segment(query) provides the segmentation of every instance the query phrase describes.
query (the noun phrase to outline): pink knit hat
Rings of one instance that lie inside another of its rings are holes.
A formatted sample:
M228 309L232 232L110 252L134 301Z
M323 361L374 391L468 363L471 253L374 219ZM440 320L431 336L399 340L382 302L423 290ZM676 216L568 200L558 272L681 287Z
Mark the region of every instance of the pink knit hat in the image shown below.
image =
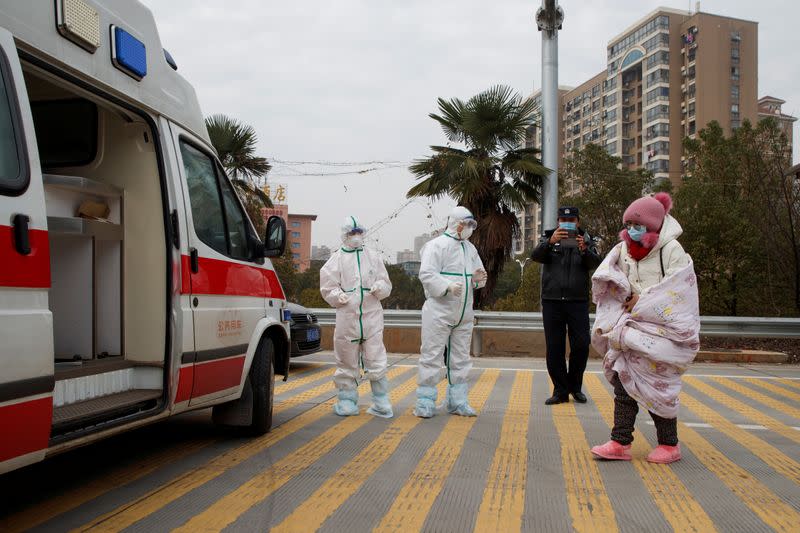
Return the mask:
M623 224L629 221L638 224L644 224L647 228L648 232L659 232L663 224L664 218L669 212L672 206L672 200L668 193L661 192L652 196L648 196L638 199L631 203L625 211L623 217Z

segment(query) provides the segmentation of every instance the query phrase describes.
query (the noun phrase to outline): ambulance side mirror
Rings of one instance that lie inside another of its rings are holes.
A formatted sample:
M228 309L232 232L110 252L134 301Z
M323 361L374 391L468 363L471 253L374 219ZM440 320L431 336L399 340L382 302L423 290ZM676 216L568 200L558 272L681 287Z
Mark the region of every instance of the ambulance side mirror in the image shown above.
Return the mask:
M270 216L267 222L264 243L264 257L277 257L284 254L286 242L286 226L283 218L276 216Z

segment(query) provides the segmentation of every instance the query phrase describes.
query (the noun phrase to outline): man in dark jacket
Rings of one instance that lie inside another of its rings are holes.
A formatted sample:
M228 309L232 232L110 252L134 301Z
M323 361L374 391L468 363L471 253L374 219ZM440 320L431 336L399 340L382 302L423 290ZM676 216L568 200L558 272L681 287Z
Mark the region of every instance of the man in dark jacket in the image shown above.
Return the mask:
M544 402L548 405L567 402L571 393L577 402L584 403L588 400L581 391L583 375L588 360L590 341L589 310L590 272L601 264L601 259L589 235L579 225L579 210L574 207L559 207L558 212L558 228L546 231L532 254L532 259L542 264L542 286L541 290L543 319L546 342L546 359L548 371L553 385L553 395ZM567 333L570 345L569 370L565 358Z

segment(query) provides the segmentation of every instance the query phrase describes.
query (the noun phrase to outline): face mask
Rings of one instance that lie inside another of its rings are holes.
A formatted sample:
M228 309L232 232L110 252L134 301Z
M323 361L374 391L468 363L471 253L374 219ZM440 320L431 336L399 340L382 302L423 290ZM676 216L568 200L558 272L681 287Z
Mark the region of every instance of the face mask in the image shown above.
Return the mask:
M356 249L362 247L363 243L363 235L359 234L355 234L353 235L348 235L346 239L345 243L348 247L352 249Z
M568 231L577 231L577 223L575 222L559 222L559 227Z
M639 242L646 233L646 227L632 227L627 229L628 234L633 241Z
M470 226L466 226L461 230L460 234L460 238L463 240L468 240L473 233L473 228Z

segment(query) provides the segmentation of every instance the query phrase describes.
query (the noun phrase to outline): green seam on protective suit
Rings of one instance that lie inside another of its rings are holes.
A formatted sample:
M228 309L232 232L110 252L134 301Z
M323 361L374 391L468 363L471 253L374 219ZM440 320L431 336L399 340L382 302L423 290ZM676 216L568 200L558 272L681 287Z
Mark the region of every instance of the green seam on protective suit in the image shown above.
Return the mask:
M361 270L360 255L360 251L357 249L356 253L359 275L359 287L362 289L359 292L360 301L359 306L359 319L360 335L359 342L363 343L364 339L363 320L363 280Z
M355 218L351 215L350 217L353 223L353 229L356 229L358 226Z
M452 330L448 338L447 353L445 360L447 372L448 385L452 385L451 377L450 364L452 357L451 344Z
M461 241L458 238L453 236L446 232L444 232L443 235L444 235L458 241Z
M463 274L465 282L464 301L462 307L461 315L459 321L452 328L458 327L462 323L468 298L470 288L470 284L468 282L468 276L466 268L466 264L467 262L465 246L463 242L461 242L461 245L464 258L464 270Z
M465 275L462 273L456 273L442 271L440 274L441 275L461 276ZM467 277L471 277L474 275L472 274L467 274L466 273Z
M340 250L346 253L353 253L357 251L362 251L364 247L355 249L350 249L343 247L341 247Z

